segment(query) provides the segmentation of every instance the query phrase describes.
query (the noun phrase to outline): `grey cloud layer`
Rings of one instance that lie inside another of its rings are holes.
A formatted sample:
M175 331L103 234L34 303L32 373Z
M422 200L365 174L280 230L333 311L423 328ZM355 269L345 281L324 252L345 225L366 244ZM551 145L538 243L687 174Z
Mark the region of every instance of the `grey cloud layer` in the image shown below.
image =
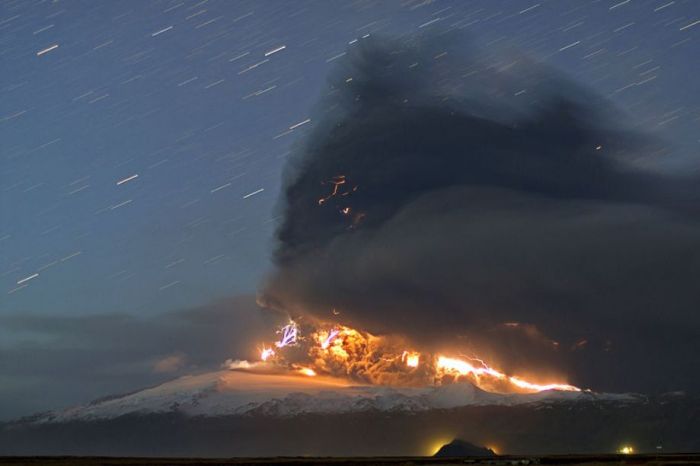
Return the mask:
M275 317L260 311L252 296L240 296L196 308L170 312L146 318L125 314L82 316L9 315L0 317L0 328L11 334L12 342L0 346L0 418L7 419L45 409L52 409L72 403L83 403L92 398L129 391L165 381L180 375L218 368L226 359L251 357L259 338L268 333Z

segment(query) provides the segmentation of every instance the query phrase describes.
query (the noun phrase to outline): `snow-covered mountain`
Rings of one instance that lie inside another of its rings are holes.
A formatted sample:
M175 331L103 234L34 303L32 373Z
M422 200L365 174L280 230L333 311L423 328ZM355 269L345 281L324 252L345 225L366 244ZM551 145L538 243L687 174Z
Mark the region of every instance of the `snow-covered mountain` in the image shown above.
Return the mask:
M700 398L694 395L672 394L650 396L585 392L548 392L502 395L485 392L466 382L434 387L401 388L360 385L339 379L283 373L261 373L254 370L219 371L181 378L129 394L107 397L82 406L0 424L0 455L40 455L181 456L370 456L431 455L441 446L456 438L496 448L500 452L524 454L614 452L622 442L634 445L637 451L656 451L659 445L666 451L695 451L700 449Z
M179 378L157 386L121 396L114 396L95 401L86 405L44 414L35 418L34 422L62 422L111 419L130 414L178 413L193 416L260 415L283 417L314 413L346 413L368 411L421 411L469 406L512 406L533 403L550 403L583 400L634 403L642 400L642 396L629 394L603 394L588 392L547 391L534 394L511 394L505 395L486 392L469 383L459 383L437 387L401 388L351 384L347 381L328 377L282 374L266 374L237 370L226 370Z

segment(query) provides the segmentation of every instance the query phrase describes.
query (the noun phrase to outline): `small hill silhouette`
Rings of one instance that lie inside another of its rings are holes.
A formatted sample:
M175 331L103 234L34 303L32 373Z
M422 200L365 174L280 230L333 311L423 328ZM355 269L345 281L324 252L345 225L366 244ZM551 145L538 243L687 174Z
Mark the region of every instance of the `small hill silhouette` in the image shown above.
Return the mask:
M469 442L459 439L454 439L453 441L442 446L434 456L437 457L461 457L465 456L476 457L492 457L496 456L495 452L489 448L477 446Z

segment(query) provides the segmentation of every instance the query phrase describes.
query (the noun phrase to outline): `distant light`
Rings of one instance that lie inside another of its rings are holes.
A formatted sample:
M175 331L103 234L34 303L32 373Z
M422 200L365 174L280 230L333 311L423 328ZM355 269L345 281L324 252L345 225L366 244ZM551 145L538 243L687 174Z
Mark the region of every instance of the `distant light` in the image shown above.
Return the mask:
M33 279L39 276L39 273L35 273L28 276L17 281L17 285L20 285Z
M454 437L449 437L442 437L436 438L431 440L428 445L426 451L427 456L434 456L441 448L447 444L451 443L454 439Z
M175 26L171 25L167 27L166 27L155 32L150 35L153 37L157 36L163 33L173 29L174 27Z
M267 57L285 49L286 49L286 45L282 45L268 51L263 55L266 57Z
M244 195L242 198L245 199L247 199L258 194L263 192L265 188L261 188L259 189Z
M139 175L138 174L134 174L132 175L127 177L120 180L116 182L116 185L121 185L135 179L139 177Z
M58 48L60 46L57 44L55 44L48 47L37 52L36 55L39 56L43 55L49 52Z
M632 454L634 454L634 449L632 446L628 445L623 445L618 451L618 453L627 455Z
M312 120L309 118L306 119L298 123L294 124L289 127L289 130L294 130L294 129L303 125L310 122Z

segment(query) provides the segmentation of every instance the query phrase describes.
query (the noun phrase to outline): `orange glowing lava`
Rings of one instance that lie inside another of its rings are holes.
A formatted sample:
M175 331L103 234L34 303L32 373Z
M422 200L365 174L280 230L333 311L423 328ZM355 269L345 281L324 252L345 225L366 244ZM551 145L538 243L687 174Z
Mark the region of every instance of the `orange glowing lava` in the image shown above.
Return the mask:
M334 177L327 182L333 185L333 189L331 193L327 196L323 197L318 200L318 205L322 205L331 198L336 196L339 192L339 187L346 183L346 177L343 175L339 175Z
M526 391L535 392L539 392L549 390L572 391L581 391L581 389L572 385L558 383L538 384L524 380L514 376L509 376L497 370L490 367L482 361L477 359L478 365L475 365L462 359L450 358L443 356L439 356L437 360L436 368L444 373L459 376L473 376L477 381L477 386L480 377L485 376L508 382L516 387Z
M298 369L298 372L303 375L312 377L317 375L315 371L312 369L307 367L303 367Z
M582 389L569 384L558 382L538 383L520 376L510 375L492 367L479 358L458 358L399 349L406 343L405 339L377 336L340 325L320 329L313 325L301 326L292 321L278 332L282 338L270 346L263 346L259 354L262 361L272 361L280 367L308 376L324 375L345 378L375 384L415 386L450 383L454 381L467 380L486 391L506 393L534 393L549 390L578 392ZM308 332L304 337L301 332Z
M404 351L402 354L402 359L406 364L407 367L415 368L418 367L420 359L420 353L413 351Z

